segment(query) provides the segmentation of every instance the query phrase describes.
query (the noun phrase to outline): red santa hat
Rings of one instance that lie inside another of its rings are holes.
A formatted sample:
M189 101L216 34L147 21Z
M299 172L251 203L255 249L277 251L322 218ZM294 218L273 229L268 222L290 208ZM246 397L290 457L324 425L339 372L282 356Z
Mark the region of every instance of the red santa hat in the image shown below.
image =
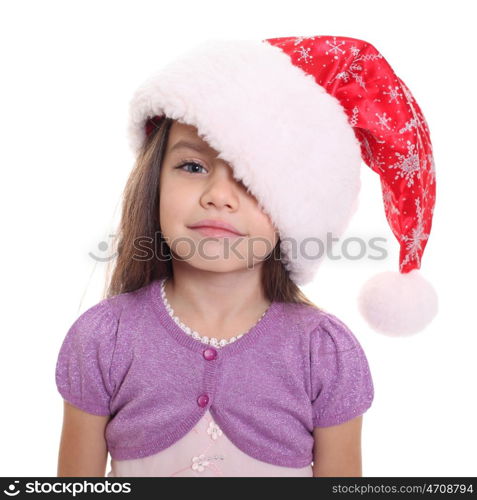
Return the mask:
M436 315L438 308L437 295L433 287L419 272L422 256L429 237L435 201L435 170L428 124L411 92L375 47L366 41L342 36L273 37L262 41L239 40L208 40L181 55L154 74L137 89L130 103L128 134L132 150L138 153L156 118L165 116L196 127L200 136L220 153L218 157L229 163L237 180L242 182L256 198L262 210L268 214L280 232L282 261L296 285L304 285L312 280L324 256L313 258L300 249L303 242L313 237L325 243L328 234L339 239L357 208L362 161L380 176L386 218L400 246L399 270L380 273L365 283L358 297L359 310L371 326L378 332L390 335L408 335L423 330Z

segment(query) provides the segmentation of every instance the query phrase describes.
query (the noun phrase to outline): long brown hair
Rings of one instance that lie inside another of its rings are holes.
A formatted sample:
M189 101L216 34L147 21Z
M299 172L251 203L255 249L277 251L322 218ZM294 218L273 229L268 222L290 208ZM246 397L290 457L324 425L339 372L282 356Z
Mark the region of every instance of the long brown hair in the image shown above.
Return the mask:
M157 279L173 277L173 270L170 249L162 235L159 223L159 176L167 144L170 128L174 120L166 116L158 120L149 122L155 127L145 140L137 158L123 192L122 212L116 239L117 245L115 250L116 256L111 277L111 260L108 264L106 286L103 298L111 297L119 294L136 290ZM274 249L263 263L262 284L265 295L269 301L305 304L320 309L304 295L300 289L291 279L280 258L280 238ZM151 244L154 258L138 259L138 252L147 248L143 243Z

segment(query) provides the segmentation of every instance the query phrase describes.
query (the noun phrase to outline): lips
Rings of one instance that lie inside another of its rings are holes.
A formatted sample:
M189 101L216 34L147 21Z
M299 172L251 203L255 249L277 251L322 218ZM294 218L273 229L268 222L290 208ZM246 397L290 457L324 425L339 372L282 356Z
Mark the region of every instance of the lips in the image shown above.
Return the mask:
M212 234L223 235L228 235L243 236L245 235L232 225L224 221L208 219L205 219L187 227L194 229L200 229L205 232Z
M199 232L203 236L207 237L224 238L237 238L241 237L241 236L233 232L227 230L208 227L198 227L196 228L190 228L193 230Z

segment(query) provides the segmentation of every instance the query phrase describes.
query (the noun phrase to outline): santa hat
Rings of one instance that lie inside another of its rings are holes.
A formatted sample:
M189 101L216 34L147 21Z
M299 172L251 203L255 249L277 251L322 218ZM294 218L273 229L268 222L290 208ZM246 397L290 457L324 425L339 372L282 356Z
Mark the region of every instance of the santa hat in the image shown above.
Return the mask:
M336 36L270 38L261 41L239 40L208 40L181 55L154 74L137 89L130 103L128 134L133 152L138 153L155 119L165 116L196 127L200 136L220 153L218 157L230 163L234 177L245 185L274 223L280 234L282 262L296 285L304 285L312 280L323 258L308 255L306 240L327 241L327 234L339 239L356 210L360 183L360 168L362 160L380 176L386 218L400 246L399 271L380 273L366 283L359 294L359 311L376 331L390 335L407 335L422 330L436 315L438 307L437 295L433 287L419 272L422 256L429 237L435 201L435 171L428 124L411 92L373 45L360 39Z

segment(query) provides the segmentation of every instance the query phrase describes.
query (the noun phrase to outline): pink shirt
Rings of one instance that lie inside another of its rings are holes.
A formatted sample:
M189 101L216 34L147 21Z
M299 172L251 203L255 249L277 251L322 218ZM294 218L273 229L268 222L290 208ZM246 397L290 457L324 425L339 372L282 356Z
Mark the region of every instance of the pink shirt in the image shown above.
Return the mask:
M258 460L246 454L232 443L214 420L208 410L191 431L167 449L152 455L138 459L120 460L111 459L110 470L106 477L235 477L313 477L312 465L300 468L279 466Z

